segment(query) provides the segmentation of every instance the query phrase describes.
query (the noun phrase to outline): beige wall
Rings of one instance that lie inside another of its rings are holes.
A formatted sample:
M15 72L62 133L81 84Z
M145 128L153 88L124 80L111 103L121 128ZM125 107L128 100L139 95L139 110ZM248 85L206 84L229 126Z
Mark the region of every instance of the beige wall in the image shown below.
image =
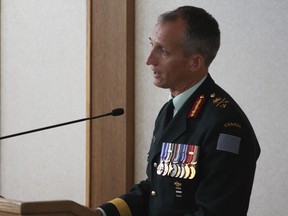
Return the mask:
M146 155L150 142L155 118L160 108L168 96L168 92L153 86L151 82L151 72L145 63L150 47L148 38L157 17L162 12L173 9L181 5L188 4L205 8L218 20L222 34L222 44L216 60L211 65L210 72L213 78L237 100L252 122L262 148L262 153L259 160L251 202L250 215L256 216L287 215L288 191L287 179L288 175L288 149L286 145L288 138L287 127L288 121L286 109L288 105L287 87L288 75L286 67L288 56L288 29L288 17L287 12L288 2L283 0L271 1L267 0L235 1L222 0L218 1L182 0L171 1L163 0L137 0L136 5L136 123L136 181L145 178Z
M1 136L85 117L86 113L86 0L1 0ZM11 199L24 200L37 200L68 199L85 204L85 181L86 151L85 122L79 124L9 139L1 141L0 170L0 194Z

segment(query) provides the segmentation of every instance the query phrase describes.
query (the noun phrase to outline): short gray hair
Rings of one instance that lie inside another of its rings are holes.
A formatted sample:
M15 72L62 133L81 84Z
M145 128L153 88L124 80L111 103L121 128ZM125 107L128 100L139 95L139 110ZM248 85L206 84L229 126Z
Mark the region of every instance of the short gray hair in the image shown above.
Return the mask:
M205 65L208 67L215 58L220 46L220 32L218 23L215 18L204 10L204 9L191 6L183 6L171 11L161 14L158 18L159 23L175 21L180 18L184 20L187 24L185 37L183 42L184 54L187 56L197 53L199 53L203 55L205 59Z

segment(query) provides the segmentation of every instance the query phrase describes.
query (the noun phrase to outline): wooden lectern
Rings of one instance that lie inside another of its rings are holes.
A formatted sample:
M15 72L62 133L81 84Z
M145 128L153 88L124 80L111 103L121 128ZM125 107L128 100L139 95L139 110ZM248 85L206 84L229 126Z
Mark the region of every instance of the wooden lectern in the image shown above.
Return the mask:
M28 202L24 202L6 199L4 198L0 198L0 216L21 216L19 215L28 216L95 216L95 214L92 210L77 203L72 201L46 201Z

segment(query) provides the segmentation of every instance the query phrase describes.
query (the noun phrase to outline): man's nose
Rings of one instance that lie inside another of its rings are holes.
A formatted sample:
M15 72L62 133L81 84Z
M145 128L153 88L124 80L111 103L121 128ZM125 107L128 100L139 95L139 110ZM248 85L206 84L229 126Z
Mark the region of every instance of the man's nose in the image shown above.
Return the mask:
M147 66L148 65L152 65L155 66L157 63L157 61L153 52L153 50L152 50L149 55L146 61Z

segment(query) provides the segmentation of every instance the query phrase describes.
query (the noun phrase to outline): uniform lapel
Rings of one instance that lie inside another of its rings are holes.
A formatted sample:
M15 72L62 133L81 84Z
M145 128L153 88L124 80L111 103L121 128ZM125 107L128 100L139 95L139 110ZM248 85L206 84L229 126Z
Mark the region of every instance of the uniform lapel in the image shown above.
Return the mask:
M163 130L155 130L154 133L153 140L150 150L150 154L151 158L152 158L161 152L162 144L164 142L168 142L173 143L179 137L187 131L187 121L189 121L188 116L190 111L198 97L203 94L203 95L207 95L211 90L211 85L212 87L214 82L212 79L209 74L207 78L202 84L189 98L175 116L170 122L168 126ZM155 127L156 129L159 128L163 128L161 120L160 122L156 120ZM161 114L161 110L158 117L159 118Z

